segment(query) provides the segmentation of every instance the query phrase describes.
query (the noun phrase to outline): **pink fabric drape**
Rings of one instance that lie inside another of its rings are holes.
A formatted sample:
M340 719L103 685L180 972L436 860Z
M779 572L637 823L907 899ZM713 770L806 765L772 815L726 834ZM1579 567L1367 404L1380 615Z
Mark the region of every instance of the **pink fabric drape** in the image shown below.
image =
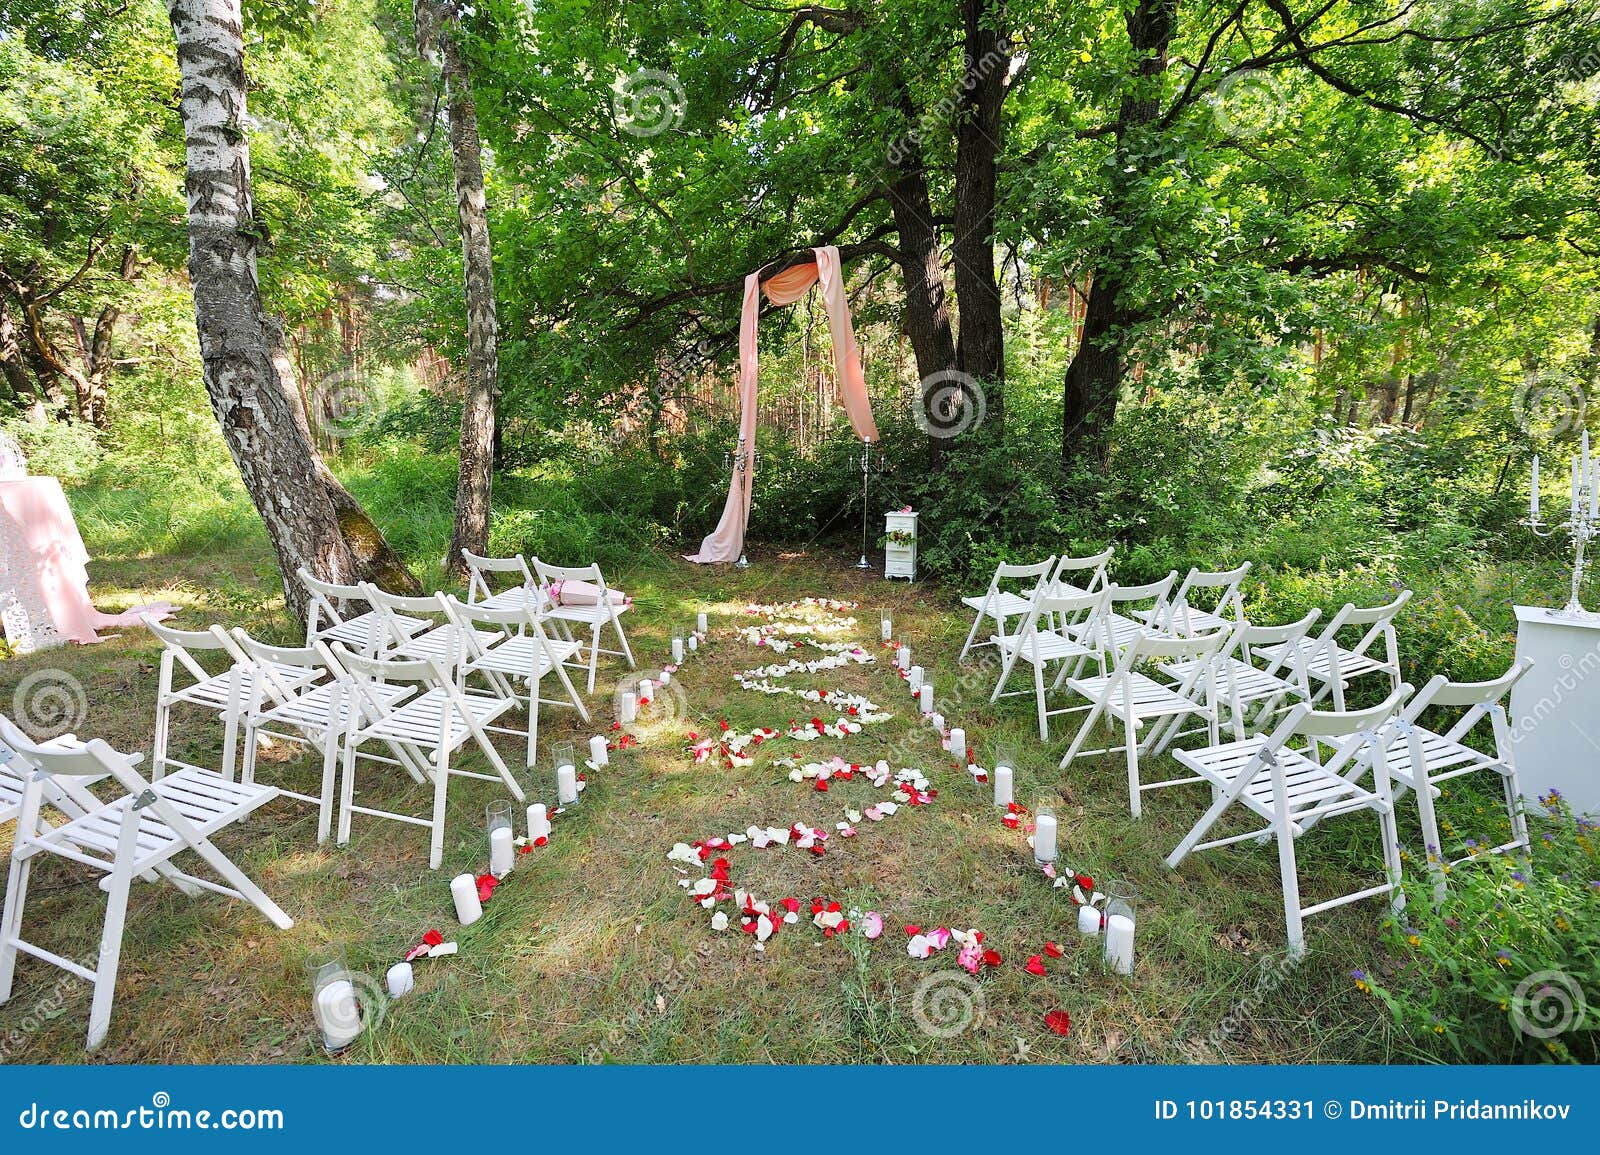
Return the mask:
M0 531L6 549L5 568L10 583L41 600L61 638L80 643L98 642L97 629L139 625L138 614L146 611L158 619L171 616L175 608L164 602L133 608L120 614L107 614L95 609L88 596L86 567L89 557L60 484L53 476L0 481Z
M723 513L715 530L704 539L698 553L687 557L691 561L705 564L736 561L742 552L749 511L755 440L757 388L757 334L762 293L774 305L787 305L801 298L812 286L820 284L833 347L838 397L857 436L875 442L878 438L847 303L838 249L832 245L815 249L815 260L786 268L763 281L760 269L746 277L740 327L739 426L741 461L736 460Z

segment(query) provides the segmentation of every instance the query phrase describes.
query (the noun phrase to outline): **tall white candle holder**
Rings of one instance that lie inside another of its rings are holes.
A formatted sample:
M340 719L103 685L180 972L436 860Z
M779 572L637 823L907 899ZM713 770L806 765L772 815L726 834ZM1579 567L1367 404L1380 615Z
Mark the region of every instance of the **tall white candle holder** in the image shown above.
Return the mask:
M1107 967L1122 975L1131 974L1134 962L1137 889L1130 883L1118 879L1102 883L1099 889L1106 897L1102 918L1104 930L1103 955Z
M334 946L315 952L307 961L306 968L312 990L313 1014L325 1052L331 1055L339 1054L350 1047L359 1037L365 1026L359 997L343 952Z
M568 741L554 745L554 760L556 768L557 802L560 807L575 806L580 801L576 775L576 750L574 745Z
M1537 538L1548 539L1564 533L1574 549L1568 602L1560 609L1545 610L1548 616L1559 619L1591 621L1600 619L1600 614L1586 610L1581 606L1580 593L1586 563L1585 552L1588 544L1600 530L1600 463L1590 456L1589 438L1586 430L1582 436L1580 452L1572 458L1570 477L1569 510L1566 521L1552 524L1542 520L1540 514L1540 477L1538 456L1534 456L1532 469L1529 514L1522 522Z
M1036 803L1034 809L1034 822L1035 826L1033 847L1035 864L1042 867L1054 863L1057 857L1058 820L1053 802L1041 798Z
M753 472L760 465L761 453L748 445L745 438L741 437L738 442L736 451L731 454L725 451L723 458L724 469L736 472L739 479L739 487L742 492L748 492L748 488L752 483ZM748 568L750 563L742 547L741 554L736 564L737 568Z
M872 568L867 556L870 513L869 496L870 477L875 474L881 475L888 470L889 464L881 449L875 458L873 452L874 443L869 439L863 437L860 449L851 455L850 465L860 470L862 481L862 553L854 568L867 571Z
M486 823L490 852L490 872L497 878L503 878L514 869L515 859L513 844L513 804L504 800L491 803L486 807Z

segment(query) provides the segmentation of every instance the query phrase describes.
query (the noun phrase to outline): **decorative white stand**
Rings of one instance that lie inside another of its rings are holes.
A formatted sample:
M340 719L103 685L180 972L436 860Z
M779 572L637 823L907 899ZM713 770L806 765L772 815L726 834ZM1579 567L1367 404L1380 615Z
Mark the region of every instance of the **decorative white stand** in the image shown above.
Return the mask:
M1558 789L1577 813L1600 814L1600 615L1577 617L1547 608L1514 606L1518 627L1516 656L1531 658L1533 666L1511 691L1510 716L1515 757L1521 783L1531 805L1553 788Z
M885 514L885 524L886 534L896 531L909 532L912 540L907 544L902 545L886 541L884 575L886 579L901 577L914 581L916 576L918 513L893 511Z

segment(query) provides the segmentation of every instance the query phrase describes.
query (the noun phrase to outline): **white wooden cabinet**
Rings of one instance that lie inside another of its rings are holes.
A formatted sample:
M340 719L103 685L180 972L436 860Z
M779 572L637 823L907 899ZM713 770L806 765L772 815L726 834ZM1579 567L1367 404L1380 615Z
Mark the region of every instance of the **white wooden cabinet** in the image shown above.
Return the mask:
M914 512L892 511L885 514L886 532L884 574L886 579L899 578L916 580L918 514ZM906 534L910 535L909 542L895 542L894 537Z

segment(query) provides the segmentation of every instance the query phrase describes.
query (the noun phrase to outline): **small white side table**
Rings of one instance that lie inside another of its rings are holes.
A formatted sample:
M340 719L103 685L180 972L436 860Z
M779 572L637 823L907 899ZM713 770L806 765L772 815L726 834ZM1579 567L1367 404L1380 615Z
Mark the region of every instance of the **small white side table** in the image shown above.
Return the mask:
M898 531L909 533L912 537L908 544L897 544L891 540L886 542L884 573L886 579L900 577L914 581L916 576L918 514L914 512L892 511L885 514L886 534Z
M1559 790L1577 814L1600 814L1600 619L1575 619L1552 616L1551 610L1539 607L1514 606L1518 624L1516 656L1530 658L1534 664L1512 689L1510 715L1514 752L1522 788L1531 803L1554 788Z

